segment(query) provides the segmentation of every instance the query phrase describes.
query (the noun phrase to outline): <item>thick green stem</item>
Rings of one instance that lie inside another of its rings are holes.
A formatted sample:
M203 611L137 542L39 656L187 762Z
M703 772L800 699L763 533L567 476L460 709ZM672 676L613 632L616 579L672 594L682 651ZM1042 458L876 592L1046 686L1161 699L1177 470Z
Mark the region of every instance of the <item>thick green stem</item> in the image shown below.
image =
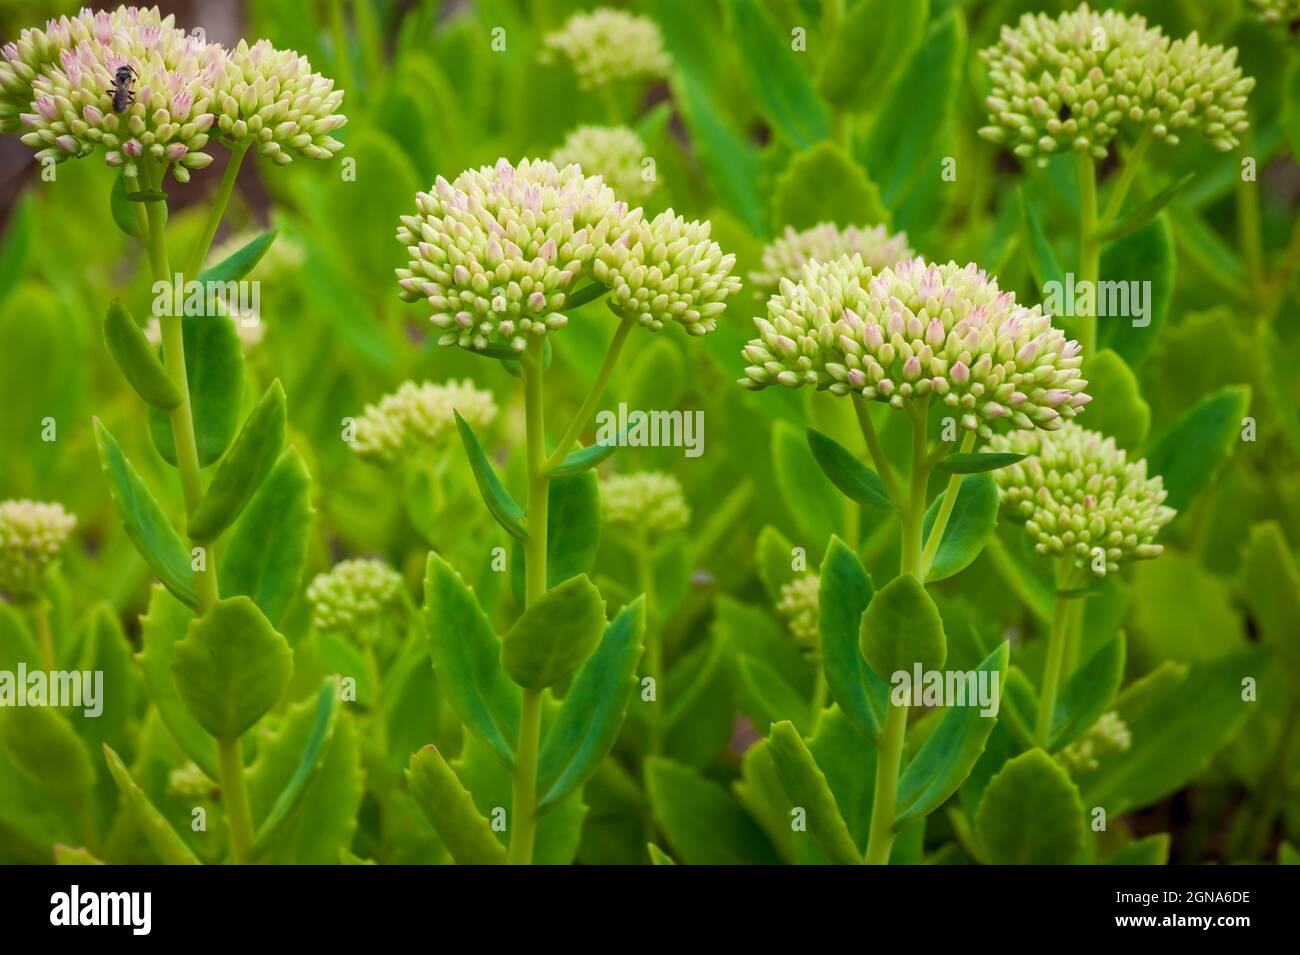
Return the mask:
M182 397L181 403L169 413L187 515L192 515L204 496L187 377L181 316L174 314L159 315L165 368ZM165 237L165 202L144 203L148 227L147 244L153 275L156 282L173 283ZM205 611L217 600L218 590L214 555L207 551L194 576L201 611ZM162 183L149 181L151 188L157 188ZM181 295L177 294L172 296L173 301Z
M570 452L590 419L603 393L629 334L635 324L634 318L622 317L609 346L601 367L590 391L553 453L544 463L546 470L558 466Z
M38 596L31 605L30 609L38 638L38 643L43 667L48 672L54 671L57 666L56 658L49 618L50 604L43 596Z
M891 701L888 706L885 723L877 747L876 775L869 838L864 860L866 864L883 865L888 863L895 837L894 824L897 791L905 739L908 715L908 705L896 705Z
M530 344L521 361L524 387L528 484L527 509L527 539L525 543L525 607L532 607L547 591L547 557L549 480L546 467L543 397L542 342L540 338ZM540 741L541 691L525 689L522 695L519 738L513 777L513 800L508 858L512 864L531 864L536 830L536 771Z
M1100 246L1096 236L1098 222L1097 207L1096 171L1094 159L1087 152L1077 154L1078 188L1080 204L1079 241L1079 272L1075 282L1082 288L1092 287L1092 307L1085 313L1078 316L1078 337L1085 355L1091 355L1097 339L1096 318L1096 284L1099 278Z
M1075 616L1076 604L1082 604L1081 598L1065 595L1078 581L1069 558L1059 558L1057 564L1055 578L1057 593L1054 599L1053 617L1049 634L1035 734L1038 744L1045 749L1050 749L1052 723L1059 690L1068 676L1067 657L1071 640L1071 624Z
M922 557L923 524L926 501L926 493L930 469L928 462L926 427L928 401L922 399L919 407L909 409L913 424L912 445L912 462L910 478L910 491L901 516L902 543L900 572L904 574L911 574L924 584L925 572Z
M218 741L219 766L222 797L230 836L234 861L240 864L250 863L254 835L240 741L236 739L228 741Z
M220 226L232 195L241 165L251 143L246 141L231 147L228 161L223 176L208 212L203 228L186 262L183 274L187 279L196 278L200 274L214 238Z
M945 531L957 498L964 475L955 472L950 478L941 503L940 508L925 544L921 565L924 573L928 575ZM960 446L960 453L969 453L973 447L976 435L976 431L967 431Z

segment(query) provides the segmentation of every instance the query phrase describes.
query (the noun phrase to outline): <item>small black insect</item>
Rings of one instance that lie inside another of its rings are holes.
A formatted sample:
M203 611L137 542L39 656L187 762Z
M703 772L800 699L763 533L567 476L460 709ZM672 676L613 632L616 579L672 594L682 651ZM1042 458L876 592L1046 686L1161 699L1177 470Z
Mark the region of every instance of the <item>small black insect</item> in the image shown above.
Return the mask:
M115 74L114 85L106 91L112 95L113 110L118 113L124 112L136 100L130 86L136 77L136 71L129 65L124 65L116 70Z

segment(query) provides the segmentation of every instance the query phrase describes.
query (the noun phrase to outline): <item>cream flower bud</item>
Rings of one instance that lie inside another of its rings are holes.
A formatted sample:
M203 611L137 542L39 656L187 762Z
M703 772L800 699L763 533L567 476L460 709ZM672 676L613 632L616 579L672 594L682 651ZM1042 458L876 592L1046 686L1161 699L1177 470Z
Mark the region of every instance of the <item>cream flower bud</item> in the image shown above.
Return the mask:
M1107 711L1084 734L1055 754L1055 758L1071 773L1085 772L1097 769L1105 756L1126 751L1131 748L1132 738L1129 727L1116 711Z
M16 601L30 600L40 594L52 566L58 561L67 538L77 524L75 516L68 514L60 504L39 502L25 499L0 501L0 590Z
M377 405L367 405L357 420L353 449L364 457L390 464L411 456L424 454L456 433L455 412L459 413L476 431L488 426L497 416L497 406L491 392L475 388L467 378L464 382L450 381L444 384L405 382L393 393L382 397Z
M851 226L842 228L829 221L801 231L787 225L783 234L765 246L762 257L762 271L749 273L749 281L764 295L771 295L778 289L781 277L799 277L804 265L814 260L825 262L845 256L859 255L865 266L876 272L914 257L915 253L908 245L906 232L892 233L883 225L862 228Z
M779 292L768 299L766 319L755 319L761 337L750 341L745 355L764 357L746 368L742 386L755 390L779 384L790 388L810 385L840 395L857 394L901 409L907 401L922 398L942 403L965 429L991 436L991 421L1006 419L1016 428L1057 428L1063 419L1073 417L1086 402L1057 401L1061 390L1078 399L1086 382L1078 376L1083 356L1039 307L1025 308L976 265L928 264L920 257L876 273L857 254L826 262L811 261L797 283L783 279Z
M307 589L307 598L311 606L312 624L319 631L347 632L364 640L371 640L379 636L371 625L398 598L403 579L383 561L372 559L353 559L336 564L328 573L317 575Z
M1131 461L1112 439L1069 422L1050 434L1039 431L1014 432L991 439L987 449L1029 455L1025 459L992 473L999 487L1002 510L1012 518L1023 522L1040 555L1070 558L1075 566L1100 577L1115 572L1123 562L1158 557L1163 548L1155 542L1157 534L1177 513L1163 504L1167 495L1160 476L1147 477L1146 460Z
M646 155L645 146L635 132L626 127L581 126L569 134L551 158L558 167L576 163L588 176L599 176L620 196L636 201L644 200L654 191L655 180L645 178L643 164Z
M1259 19L1267 23L1276 23L1286 25L1294 25L1300 22L1300 0L1248 0L1250 8Z
M777 611L785 621L792 637L803 654L812 661L820 658L820 623L819 594L820 579L818 574L804 574L781 586L779 599L776 605Z
M1145 130L1171 144L1178 142L1181 130L1198 130L1219 150L1233 149L1248 124L1244 103L1255 82L1236 65L1236 50L1204 45L1195 34L1173 41L1141 16L1111 11L1095 12L1086 3L1054 19L1046 14L1025 14L1015 27L1003 26L998 43L980 53L989 70L991 93L986 102L991 124L980 130L982 136L1044 166L1053 153L1074 151L1105 158L1112 140L1122 129Z
M684 528L690 521L690 510L680 483L673 475L658 471L609 476L600 480L600 501L603 520L608 523L638 530L650 536L667 534Z
M657 25L649 18L610 8L598 8L592 11L574 13L560 30L547 35L539 59L544 63L567 61L575 73L581 88L590 89L622 80L641 78L656 79L666 76L670 63Z

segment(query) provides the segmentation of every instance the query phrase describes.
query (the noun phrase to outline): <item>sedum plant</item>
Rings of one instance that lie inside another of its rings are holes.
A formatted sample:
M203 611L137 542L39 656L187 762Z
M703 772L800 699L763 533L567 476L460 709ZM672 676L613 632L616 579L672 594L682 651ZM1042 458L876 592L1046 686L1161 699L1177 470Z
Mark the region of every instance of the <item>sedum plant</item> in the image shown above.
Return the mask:
M581 812L581 789L615 741L632 688L646 628L644 600L638 597L607 622L605 601L589 577L601 520L599 488L591 469L615 451L616 445L578 446L634 325L657 331L674 322L694 337L710 332L740 282L730 274L735 260L710 239L708 222L689 222L669 210L648 220L641 208L629 208L601 178L541 160L502 160L447 180L439 177L431 191L417 196L415 216L403 216L397 239L407 248L410 263L396 272L404 299L425 302L442 344L498 360L522 382L525 432L525 504L518 504L494 469L469 422L458 413L456 420L485 505L502 528L520 544L515 557L523 562L523 613L499 638L462 577L438 554L430 554L425 585L427 626L434 669L466 727L509 775L510 807L487 807L489 817L505 811L505 848L461 777L474 773L469 743L458 771L432 746L414 756L407 776L414 795L458 862L534 862L548 812L560 819ZM565 310L603 298L619 322L588 396L553 444L548 436L544 386L553 335L567 324ZM623 515L645 492L619 492L612 499ZM560 683L570 683L557 709L550 691ZM649 532L649 513L638 521Z

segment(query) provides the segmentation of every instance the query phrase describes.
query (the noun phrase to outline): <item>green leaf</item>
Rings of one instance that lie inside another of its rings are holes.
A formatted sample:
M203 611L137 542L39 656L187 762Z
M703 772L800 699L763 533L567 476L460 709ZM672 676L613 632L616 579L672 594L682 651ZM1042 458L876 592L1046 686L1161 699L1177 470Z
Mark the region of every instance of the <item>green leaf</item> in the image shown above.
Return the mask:
M200 861L132 777L116 752L106 744L103 748L109 770L122 797L122 801L136 826L143 835L159 858L165 865L199 865Z
M160 190L140 190L126 193L126 197L130 202L139 203L165 202L168 197L166 193Z
M1168 833L1158 833L1130 843L1117 851L1103 861L1105 865L1167 865L1171 838Z
M966 568L980 553L997 525L998 505L997 484L987 472L963 477L955 502L933 561L926 574L927 583L931 583L946 579ZM942 504L942 495L935 499L927 509L923 522L923 535L927 539Z
M992 864L1065 864L1071 862L1082 847L1085 833L1084 807L1077 789L1063 768L1041 749L1033 749L1009 760L989 782L975 817L975 832Z
M1149 404L1142 398L1136 376L1124 359L1108 348L1086 357L1083 374L1089 382L1088 393L1093 399L1087 410L1086 427L1113 438L1119 447L1130 452L1136 451L1144 442L1150 425L1151 411Z
M523 523L524 512L501 483L481 447L471 427L459 414L455 412L458 427L480 494L495 519L511 536L521 541L528 539Z
M728 31L742 54L738 59L756 106L770 125L797 147L804 148L829 135L829 111L787 41L757 0L725 0Z
M807 428L807 441L814 458L826 476L847 497L867 507L879 510L896 511L896 506L889 500L887 492L880 477L840 444L822 432Z
M820 91L830 103L843 108L861 110L873 108L898 77L921 39L929 13L929 0L902 2L896 0L859 0L849 8L830 39L818 79ZM871 56L863 56L866 50L871 50Z
M900 575L875 594L862 616L860 632L860 644L862 655L873 672L888 680L901 671L911 674L918 663L922 670L940 670L946 658L946 641L941 618L936 605L917 578L909 573Z
M231 597L242 594L251 597L273 624L278 624L297 593L306 561L313 510L311 504L311 479L297 450L290 448L284 452L227 534L220 551L221 558L219 582L222 597Z
M771 435L771 450L776 481L800 531L808 542L818 545L840 530L844 519L844 505L834 487L822 472L807 444L794 425L784 420L775 422Z
M1115 222L1095 235L1096 241L1105 244L1129 236L1147 224L1174 198L1188 186L1197 175L1194 170L1183 175L1130 211L1122 216Z
M606 627L600 645L578 671L546 736L539 755L538 772L539 812L546 812L586 782L612 748L617 738L632 694L637 684L636 671L642 653L645 622L645 599L640 597L622 609Z
M109 307L104 327L105 341L109 351L128 383L146 403L168 411L181 404L183 397L169 376L143 332L119 300L114 300Z
M1248 677L1258 679L1267 665L1267 656L1257 650L1192 665L1164 662L1121 692L1112 707L1130 729L1132 744L1127 751L1108 754L1096 770L1077 772L1076 779L1088 806L1103 806L1111 816L1148 805L1179 789L1206 766L1257 704L1243 700L1243 681Z
M547 585L548 589L580 574L589 574L593 571L599 546L601 525L598 478L593 470L551 481L548 491L547 565ZM516 602L522 607L525 602L526 578L526 555L522 543L515 541L513 545L510 566L510 582Z
M1098 332L1100 344L1111 348L1135 368L1148 356L1159 341L1168 316L1177 278L1177 259L1174 235L1167 215L1161 214L1139 230L1107 247L1101 256L1100 271L1103 282L1127 284L1129 307L1124 309L1123 284L1114 287L1119 290L1118 308L1108 305L1107 310L1130 314L1100 319ZM1137 315L1137 290L1140 290L1143 315ZM1087 409L1090 417L1102 403L1097 401ZM1095 395L1094 387L1088 392Z
M939 470L952 474L973 474L1001 469L1024 459L1027 455L1008 452L985 452L983 453L953 453L940 460L936 466Z
M95 786L96 772L86 745L60 710L49 705L25 705L0 708L0 746L22 775L44 790L72 802L77 802L87 797ZM80 717L80 711L70 711Z
M1147 455L1148 474L1161 475L1168 494L1165 504L1180 511L1186 509L1194 497L1209 481L1218 468L1230 455L1240 436L1243 418L1248 412L1251 392L1248 386L1229 386L1206 396L1186 411L1154 441Z
M954 8L929 24L907 67L875 114L861 154L872 177L879 184L885 206L893 209L920 183L938 176L940 171L931 161L950 124L961 88L967 38L965 22L959 10Z
M163 723L184 754L193 761L213 780L220 777L216 748L212 739L197 722L180 699L172 672L176 646L184 639L189 624L194 618L193 612L162 587L155 585L151 590L148 612L141 619L141 650L137 656L151 702L158 711Z
M1241 592L1260 634L1262 641L1276 648L1278 659L1286 665L1293 681L1300 682L1300 575L1281 527L1274 519L1252 525L1240 570Z
M248 597L241 596L218 601L201 617L190 622L185 639L175 645L172 669L179 696L199 724L221 743L238 739L278 702L291 677L293 654L283 636L276 632L255 604Z
M950 706L943 715L942 720L907 765L899 780L895 827L900 831L938 809L964 782L982 753L997 721L996 711L1000 704L1001 687L1006 674L1010 648L1009 643L1004 642L977 667L976 674L988 674L989 686L999 694L999 699L993 701L994 713L986 716L978 699L966 699L963 704Z
M1052 720L1051 750L1055 751L1077 739L1092 726L1109 707L1122 681L1126 656L1125 635L1121 631L1109 639L1079 668L1071 676L1057 701Z
M1282 124L1288 145L1293 156L1300 156L1300 57L1293 52L1287 63L1283 81L1283 99Z
M561 463L546 473L553 479L575 476L594 468L613 454L620 446L621 442L602 444L598 442L586 447L581 447L569 453Z
M507 676L501 665L501 644L473 593L454 569L436 553L429 553L425 585L425 613L431 658L440 685L467 728L485 741L495 756L508 767L513 764L520 709L520 690Z
M218 468L201 501L189 518L187 531L191 540L210 542L223 532L241 513L274 466L284 443L286 422L286 397L280 382L276 379L250 413L236 441Z
M1064 286L1064 273L1032 200L1024 187L1019 187L1018 192L1023 228L1027 238L1026 246L1029 253L1029 263L1031 271L1040 291L1045 290L1050 284L1059 287Z
M232 254L213 266L202 271L198 277L198 281L203 283L214 282L232 282L242 280L255 268L270 247L277 234L277 230L271 230L256 237Z
M774 604L780 602L782 586L796 579L798 575L793 566L795 555L792 543L779 531L770 525L765 525L759 533L757 538L755 568L769 600Z
M653 865L676 865L676 862L654 843L647 843L647 849Z
M101 465L109 484L110 495L126 532L136 549L170 591L190 606L197 606L198 600L193 584L194 577L188 550L162 512L161 508L120 450L119 446L97 417L94 424Z
M73 848L57 843L53 846L54 864L59 865L101 865L106 864L84 848Z
M337 677L332 676L325 679L317 696L317 706L314 721L300 760L292 775L267 815L258 827L252 850L255 859L263 853L284 823L298 807L310 784L322 766L333 737L337 721L340 686Z
M866 226L888 221L888 213L882 203L879 191L863 169L833 143L821 142L793 157L776 184L774 200L774 222L779 227L789 226L800 231L826 221L842 226Z
M507 853L493 833L490 824L478 810L471 795L435 747L431 743L412 756L406 775L411 794L441 838L456 863L474 865L507 863Z
M787 720L772 725L769 740L769 750L783 788L794 807L805 809L807 815L808 831L829 860L835 864L860 864L862 859L822 771L792 723Z
M233 320L221 316L187 315L180 319L184 344L186 373L200 466L206 467L219 459L235 436L239 425L243 385L244 363L240 341ZM162 410L151 407L148 412L150 429L156 448L168 463L176 465L176 454L170 420Z
M501 663L506 672L517 684L528 689L539 690L552 686L574 673L597 647L605 625L605 602L586 574L565 581L547 592L520 616L502 639Z
M598 299L610 291L609 287L599 282L592 283L566 296L564 304L566 310L575 309Z
M655 819L677 856L687 865L776 864L781 860L759 827L726 790L687 767L663 758L650 758L646 764L646 786Z
M863 615L872 601L874 592L871 580L858 556L837 536L832 537L820 569L819 595L821 642L824 673L831 694L847 718L858 731L874 742L879 736L888 704L888 685L869 667L860 650L860 628Z
M783 717L790 717L798 727L808 727L811 714L810 705L777 669L755 656L739 653L736 660L742 689L741 709L755 725L772 724Z
M113 220L120 230L133 238L142 239L140 224L137 218L136 207L128 197L127 190L123 175L119 174L115 177L110 196L110 207ZM143 217L143 209L139 213Z

